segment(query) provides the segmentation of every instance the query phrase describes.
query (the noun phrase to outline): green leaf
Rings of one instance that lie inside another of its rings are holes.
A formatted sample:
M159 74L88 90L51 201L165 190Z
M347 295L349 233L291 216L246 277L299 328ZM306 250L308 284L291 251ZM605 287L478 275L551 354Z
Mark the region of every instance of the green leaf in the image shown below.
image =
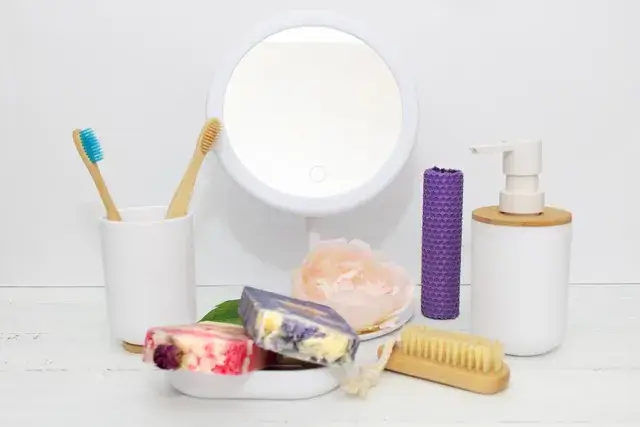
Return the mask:
M226 323L238 325L242 325L242 321L238 313L240 299L226 301L219 304L206 314L199 322L211 321L212 322Z

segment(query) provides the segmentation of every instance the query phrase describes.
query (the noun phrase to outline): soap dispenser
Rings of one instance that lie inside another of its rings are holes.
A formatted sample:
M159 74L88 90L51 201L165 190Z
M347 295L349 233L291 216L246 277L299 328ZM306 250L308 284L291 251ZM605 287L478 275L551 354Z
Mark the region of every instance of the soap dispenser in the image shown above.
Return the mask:
M473 154L503 153L503 172L506 176L505 187L501 190L498 205L481 207L472 211L471 232L471 328L473 333L502 341L506 355L533 356L549 352L561 344L566 331L568 304L568 289L572 234L572 214L566 210L545 206L545 193L540 189L539 176L542 170L542 143L538 141L522 141L470 148Z

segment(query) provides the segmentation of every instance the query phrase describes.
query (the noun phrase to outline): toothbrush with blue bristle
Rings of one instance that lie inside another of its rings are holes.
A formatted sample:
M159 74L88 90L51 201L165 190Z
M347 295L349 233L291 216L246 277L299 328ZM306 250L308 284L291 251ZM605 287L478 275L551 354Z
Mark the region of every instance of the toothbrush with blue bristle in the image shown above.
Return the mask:
M98 139L92 128L81 129L75 129L73 132L73 140L83 162L87 168L92 178L99 193L106 210L106 218L113 221L120 221L122 220L118 210L110 195L97 163L103 159L103 153Z

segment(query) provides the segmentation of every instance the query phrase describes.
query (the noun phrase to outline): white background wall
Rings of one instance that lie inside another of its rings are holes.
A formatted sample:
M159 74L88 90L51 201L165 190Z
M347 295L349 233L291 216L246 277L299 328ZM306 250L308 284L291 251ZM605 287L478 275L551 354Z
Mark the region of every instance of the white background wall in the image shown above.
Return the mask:
M572 282L640 282L640 264L635 262L640 225L636 219L639 145L640 77L640 2L617 0L440 1L290 0L213 2L202 0L169 1L81 0L35 1L5 0L0 3L0 265L0 283L18 285L100 285L102 280L96 219L103 212L93 186L69 138L74 127L95 127L106 151L102 168L119 206L167 204L190 155L203 120L205 95L217 65L229 44L269 15L290 9L328 8L365 20L405 57L419 92L421 113L418 145L407 168L389 190L363 208L325 222L326 234L363 238L407 267L418 282L420 257L422 171L432 165L465 169L466 219L473 207L495 203L502 180L499 158L470 158L467 146L519 137L544 139L545 144L543 181L549 203L573 210L575 230ZM212 155L202 174L196 194L199 284L244 284L287 289L291 269L300 262L307 245L303 220L274 210L253 199L229 180ZM464 280L468 277L468 223L466 228Z

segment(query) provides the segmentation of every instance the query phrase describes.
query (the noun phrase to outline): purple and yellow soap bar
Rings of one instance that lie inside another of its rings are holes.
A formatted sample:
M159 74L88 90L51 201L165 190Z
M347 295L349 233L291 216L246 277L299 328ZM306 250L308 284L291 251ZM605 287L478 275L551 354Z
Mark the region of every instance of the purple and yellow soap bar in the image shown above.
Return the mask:
M344 365L354 360L359 343L359 336L338 313L326 306L285 296L251 287L244 287L239 306L239 314L246 332L259 347L293 358L327 366Z

